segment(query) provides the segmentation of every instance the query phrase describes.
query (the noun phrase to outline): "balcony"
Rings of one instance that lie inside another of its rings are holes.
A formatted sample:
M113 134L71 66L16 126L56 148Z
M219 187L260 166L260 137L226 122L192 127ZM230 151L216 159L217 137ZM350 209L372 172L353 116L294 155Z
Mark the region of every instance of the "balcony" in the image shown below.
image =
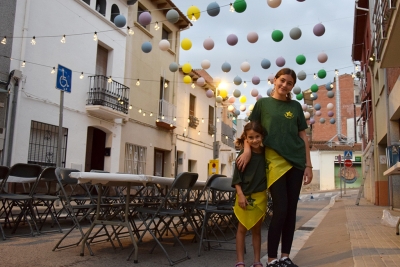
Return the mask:
M211 135L215 134L215 129L216 127L212 124L208 124L208 134Z
M157 127L159 127L164 128L168 130L172 130L176 128L176 122L175 118L176 110L176 106L163 99L159 99L159 111L158 118L156 122Z
M126 86L108 78L102 75L96 75L94 76L89 76L90 83L88 95L86 103L86 111L90 114L96 117L106 119L106 120L123 119L127 117L129 105L129 87Z
M193 115L189 115L189 127L196 129L199 124L199 119Z
M235 148L234 142L234 138L236 131L234 131L234 129L227 124L223 122L221 122L221 142L230 147Z
M398 11L398 0L376 0L375 2L374 13L372 19L375 27L374 29L374 33L375 53L376 61L381 62L381 68L385 68L400 67L400 55L398 52L398 47L400 47L400 38L397 37L400 35L400 14Z

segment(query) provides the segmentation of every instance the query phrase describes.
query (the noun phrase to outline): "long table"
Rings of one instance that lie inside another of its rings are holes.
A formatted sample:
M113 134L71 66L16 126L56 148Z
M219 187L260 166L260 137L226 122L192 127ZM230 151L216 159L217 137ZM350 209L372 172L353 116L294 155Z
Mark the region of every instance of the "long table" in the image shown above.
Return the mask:
M172 185L174 178L135 174L110 173L90 172L72 172L69 176L77 179L79 183L88 183L109 186L126 186L127 190L126 189L125 214L124 222L108 221L100 218L102 186L99 186L99 190L97 204L97 210L96 215L89 229L85 234L84 238L82 241L81 256L83 256L85 245L93 229L97 225L106 225L123 226L127 228L134 248L134 263L138 263L138 250L137 243L134 237L128 217L129 213L129 207L131 194L129 189L133 186L141 185L145 186L151 184L156 184L166 187ZM203 189L206 183L205 181L197 181L193 188L194 190ZM127 259L129 261L130 254Z

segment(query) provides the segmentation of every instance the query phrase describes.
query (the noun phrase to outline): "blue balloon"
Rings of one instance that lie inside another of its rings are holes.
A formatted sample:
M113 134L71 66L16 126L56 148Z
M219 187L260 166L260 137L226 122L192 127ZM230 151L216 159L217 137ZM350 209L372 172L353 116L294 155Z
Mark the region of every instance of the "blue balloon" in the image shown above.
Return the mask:
M331 88L331 84L333 83L329 82L325 85L326 89L326 90L330 91L334 88Z
M261 65L263 69L267 69L271 66L271 62L267 59L263 59L261 62Z
M310 97L310 99L314 101L314 100L318 99L318 97L317 93L313 92Z
M330 121L331 124L335 124L335 118L331 118Z
M142 51L145 53L149 53L152 49L152 44L149 42L144 42L142 45Z
M236 85L240 85L242 83L242 79L238 76L237 75L234 79L234 84Z
M314 105L314 109L316 110L320 110L321 109L321 105L317 103L317 104Z
M222 71L226 73L230 71L231 70L231 66L228 62L224 62L221 67Z
M210 16L214 17L218 15L220 12L220 7L218 3L214 2L210 3L207 7L207 12Z
M121 15L117 15L114 19L114 23L117 27L121 28L125 26L126 24L126 18L124 16L120 14Z

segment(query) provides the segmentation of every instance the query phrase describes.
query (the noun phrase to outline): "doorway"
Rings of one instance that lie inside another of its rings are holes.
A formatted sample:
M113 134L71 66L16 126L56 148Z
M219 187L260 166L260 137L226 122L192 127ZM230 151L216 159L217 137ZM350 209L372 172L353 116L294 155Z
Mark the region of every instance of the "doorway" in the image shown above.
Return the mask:
M85 168L85 172L89 172L91 170L104 170L104 159L105 153L106 137L106 133L103 131L94 127L88 127L87 135L86 150Z
M158 176L163 177L164 175L164 151L155 149L154 160L154 176Z

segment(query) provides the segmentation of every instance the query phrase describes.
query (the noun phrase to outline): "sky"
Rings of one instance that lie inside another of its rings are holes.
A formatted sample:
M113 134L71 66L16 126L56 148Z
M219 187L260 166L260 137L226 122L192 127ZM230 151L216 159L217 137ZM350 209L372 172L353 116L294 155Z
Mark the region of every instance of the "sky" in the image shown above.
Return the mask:
M282 0L280 6L272 8L267 4L267 0L246 0L247 8L243 13L229 12L229 4L235 0L216 0L220 7L220 13L214 18L207 13L207 6L214 0L173 0L174 4L185 14L192 5L197 6L201 12L199 19L188 29L181 32L181 39L190 38L193 47L189 50L180 49L180 64L190 63L193 69L200 69L202 60L207 60L211 61L211 67L206 70L213 78L217 77L227 84L228 95L232 95L233 90L238 89L248 98L245 104L247 108L238 118L245 118L248 107L256 102L256 98L249 93L255 88L263 97L267 96L267 90L273 86L267 83L268 76L276 73L280 68L275 64L277 57L283 57L287 63L282 67L292 68L297 73L302 70L307 73L306 79L302 81L298 80L296 85L300 87L302 91L310 88L312 84L322 85L334 80L336 68L340 74L356 72L351 57L353 38L354 10L355 2L351 0L306 0L302 2L294 0ZM302 36L297 40L291 39L289 35L290 30L295 27L301 28ZM326 32L321 36L314 35L313 28L317 23L323 23ZM274 30L281 30L284 36L282 41L276 42L272 40L271 35ZM203 41L208 38L212 38L215 44L213 50L206 50L203 46ZM234 46L230 46L227 42L227 36L234 33L238 38L238 43ZM256 32L259 37L257 43L249 43L246 36L251 32ZM318 73L322 68L327 72L326 78L314 80L314 73ZM234 76L239 76L247 85L245 89L242 83L239 87L233 83ZM302 65L296 64L296 58L299 54L306 56L306 62ZM328 59L324 64L318 61L318 55L323 52L328 55ZM267 69L261 68L261 61L265 58L271 62L271 67ZM220 68L225 61L231 65L231 69L227 74ZM250 64L250 69L247 73L241 70L240 65L246 61ZM253 76L258 76L262 82L254 86L251 82ZM237 99L234 105L238 108L242 103Z

